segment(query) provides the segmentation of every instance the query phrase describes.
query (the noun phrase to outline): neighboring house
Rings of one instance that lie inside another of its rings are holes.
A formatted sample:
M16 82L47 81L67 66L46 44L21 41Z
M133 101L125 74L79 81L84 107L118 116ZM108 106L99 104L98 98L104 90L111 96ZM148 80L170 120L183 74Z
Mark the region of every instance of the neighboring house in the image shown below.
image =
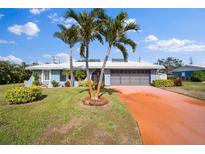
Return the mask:
M160 79L166 79L166 75L164 74L158 73L159 70L164 68L163 66L146 63L141 62L127 61L129 62L119 61L108 61L105 68L104 77L103 81L105 85L149 85L153 80ZM69 63L62 63L60 64L45 64L27 67L26 69L28 69L34 71L38 71L40 74L40 80L43 84L49 86L47 87L52 87L50 82L54 80L60 83L62 86L68 80L68 76L66 76L62 74L62 70L68 69L70 68ZM99 61L94 61L96 62L89 62L90 74L93 81L97 82L99 78L101 68L103 63ZM75 62L73 63L74 69L85 69L85 62ZM33 76L28 80L30 81L25 81L25 85L31 85L33 80Z
M196 71L200 70L205 71L205 65L184 65L184 66L177 68L173 70L172 69L172 73L175 77L179 77L186 80L190 80L193 72Z

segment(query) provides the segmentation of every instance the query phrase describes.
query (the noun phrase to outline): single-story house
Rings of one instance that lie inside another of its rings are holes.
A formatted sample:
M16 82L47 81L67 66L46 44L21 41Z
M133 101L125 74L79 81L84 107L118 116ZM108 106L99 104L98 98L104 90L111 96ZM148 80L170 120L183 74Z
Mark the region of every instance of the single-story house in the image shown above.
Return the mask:
M164 74L158 73L160 69L164 69L164 67L160 65L156 65L148 63L132 61L126 61L128 62L120 61L115 60L117 61L112 60L107 62L105 69L103 81L105 85L149 85L153 80L160 79L166 79L166 74ZM40 74L40 80L43 84L49 86L47 87L51 87L51 81L55 80L55 81L59 82L62 86L68 80L68 76L64 75L63 76L62 70L69 70L70 68L69 63L62 63L58 64L44 64L32 66L27 67L26 69L34 71L38 71ZM96 82L99 78L100 72L103 62L97 61L92 61L94 62L89 62L90 76L92 80ZM85 69L85 62L73 62L74 69ZM28 81L25 81L25 85L31 85L34 79L32 76Z
M200 70L205 71L205 65L184 65L184 66L176 68L177 69L172 70L172 74L176 77L179 77L186 80L190 80L193 72L196 71Z

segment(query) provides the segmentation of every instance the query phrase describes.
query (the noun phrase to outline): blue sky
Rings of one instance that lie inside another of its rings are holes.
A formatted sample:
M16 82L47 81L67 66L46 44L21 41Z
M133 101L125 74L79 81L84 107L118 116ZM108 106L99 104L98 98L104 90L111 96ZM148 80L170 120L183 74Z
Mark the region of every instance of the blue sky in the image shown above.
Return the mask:
M106 9L107 14L114 17L119 11L123 10L128 12L129 18L126 22L135 21L140 25L141 29L138 33L128 32L127 35L136 41L138 45L136 52L134 54L128 47L129 55L129 60L138 60L141 56L141 60L152 63L157 61L157 59L171 56L182 59L185 63L189 63L189 58L192 57L194 64L205 64L205 20L203 20L205 15L205 9ZM24 61L30 63L38 61L39 63L51 62L51 56L55 55L60 58L61 62L66 61L69 53L69 49L68 46L58 39L53 37L53 33L59 30L57 24L62 23L68 26L74 23L74 21L70 19L64 21L62 17L63 17L67 9L0 9L0 60L10 60L18 63L19 62ZM90 44L90 57L92 58L103 59L107 46L107 44L102 45L95 41ZM113 48L111 53L110 58L122 58L121 54L117 49ZM74 59L80 59L79 52L79 43L74 48ZM77 11L88 10L90 9L75 9Z

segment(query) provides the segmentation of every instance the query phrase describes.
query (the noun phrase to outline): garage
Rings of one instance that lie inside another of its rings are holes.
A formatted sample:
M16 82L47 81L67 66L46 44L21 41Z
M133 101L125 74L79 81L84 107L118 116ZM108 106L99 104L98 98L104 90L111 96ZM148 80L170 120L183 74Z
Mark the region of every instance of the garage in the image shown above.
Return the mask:
M150 70L111 70L111 78L110 76L111 81L111 85L149 85L150 83Z

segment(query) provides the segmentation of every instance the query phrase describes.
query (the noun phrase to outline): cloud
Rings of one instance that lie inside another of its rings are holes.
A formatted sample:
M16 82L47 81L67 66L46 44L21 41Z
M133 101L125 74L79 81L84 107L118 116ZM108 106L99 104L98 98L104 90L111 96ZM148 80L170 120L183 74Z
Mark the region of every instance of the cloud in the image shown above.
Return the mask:
M56 13L53 13L48 16L48 17L51 21L52 23L61 24L62 24L69 28L70 27L74 24L76 24L76 21L70 18L66 19L65 18L60 16Z
M0 13L0 21L5 15L1 13Z
M30 37L28 38L31 38L35 36L37 36L37 35L40 31L40 30L36 24L32 22L27 22L26 24L22 25L18 25L16 24L12 26L8 27L8 30L12 33L16 34L17 35L25 34L26 35Z
M45 8L40 8L42 9L38 8L33 8L29 10L31 14L32 13L34 15L39 15L43 12L49 10Z
M65 63L69 62L69 54L63 53L65 52L59 52L61 53L51 54L44 54L43 57L46 58L50 58L51 60L55 60L57 62L61 63Z
M24 61L23 60L12 55L8 55L10 56L1 57L0 55L0 61L9 61L16 64L20 64Z
M0 39L0 44L15 44L15 41L10 41L2 39Z
M51 58L53 56L49 54L43 54L43 57L46 58Z
M149 49L155 51L175 52L192 52L201 51L205 51L205 43L198 42L190 40L184 39L180 39L174 38L165 40L161 40L157 38L157 37L153 35L149 35L149 36L145 38L144 42L148 44L147 47Z
M153 35L150 35L145 38L145 42L149 42L158 41L158 38L157 37Z

